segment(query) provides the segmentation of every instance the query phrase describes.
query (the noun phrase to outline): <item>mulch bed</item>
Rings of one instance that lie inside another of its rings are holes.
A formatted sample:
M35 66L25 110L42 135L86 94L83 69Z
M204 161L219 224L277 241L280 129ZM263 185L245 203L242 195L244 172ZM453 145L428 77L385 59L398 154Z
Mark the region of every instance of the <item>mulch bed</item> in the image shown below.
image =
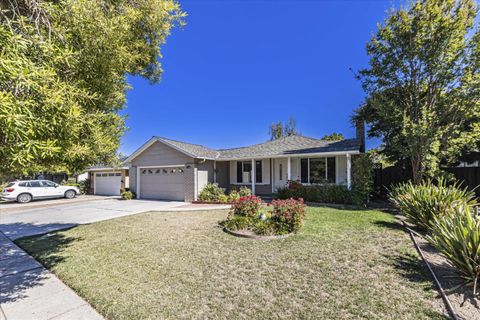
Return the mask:
M293 233L292 233L284 235L275 235L267 236L259 235L250 230L239 230L235 231L227 229L228 228L223 228L223 231L234 236L252 239L261 240L283 239L293 235Z

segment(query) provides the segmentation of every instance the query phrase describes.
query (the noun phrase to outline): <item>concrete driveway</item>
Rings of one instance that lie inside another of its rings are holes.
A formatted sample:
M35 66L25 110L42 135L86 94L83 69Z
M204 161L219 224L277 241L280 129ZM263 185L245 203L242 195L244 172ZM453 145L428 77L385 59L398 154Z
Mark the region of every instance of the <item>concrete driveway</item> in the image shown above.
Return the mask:
M57 230L73 227L79 224L85 224L134 214L149 211L164 211L184 206L185 202L142 200L132 200L128 201L116 199L99 200L38 208L27 208L23 211L19 211L10 213L0 213L0 231L12 240L27 236L42 234Z

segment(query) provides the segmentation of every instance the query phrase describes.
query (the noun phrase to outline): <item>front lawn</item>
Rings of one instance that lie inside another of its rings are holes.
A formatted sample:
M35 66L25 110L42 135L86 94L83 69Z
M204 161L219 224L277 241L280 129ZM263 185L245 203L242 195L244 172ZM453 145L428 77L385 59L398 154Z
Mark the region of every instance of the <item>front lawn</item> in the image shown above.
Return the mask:
M187 212L151 212L83 226L46 236L19 240L19 244L43 263L108 319L222 318L265 319L270 318L367 319L446 319L441 312L441 302L435 298L436 292L408 237L390 215L376 211L352 211L322 208L308 208L305 226L299 234L286 239L262 241L234 237L224 233L216 223L226 217L226 211Z

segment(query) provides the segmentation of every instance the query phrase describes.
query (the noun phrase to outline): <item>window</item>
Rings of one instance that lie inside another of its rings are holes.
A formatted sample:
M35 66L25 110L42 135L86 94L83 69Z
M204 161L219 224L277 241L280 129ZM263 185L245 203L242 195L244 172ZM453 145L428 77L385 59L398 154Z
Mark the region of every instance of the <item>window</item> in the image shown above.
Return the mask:
M243 183L243 162L237 161L237 183Z
M35 187L33 188L40 187L41 187L41 185L39 181L31 181L30 182L29 181L30 187Z
M308 159L301 159L301 183L308 183L309 179L308 178Z
M237 161L237 166L236 170L237 174L237 183L251 183L252 181L252 162L250 161ZM258 183L262 183L262 162L260 159L259 161L255 161L255 172L256 170L255 178L255 182Z
M55 183L54 183L50 181L41 181L42 186L45 187L55 187Z
M260 160L255 162L255 176L256 174L255 181L257 183L262 183L262 161Z
M108 176L115 176L115 174L113 173L109 173Z
M336 160L334 157L330 157L328 158L327 159L327 182L330 183L336 183Z
M283 178L283 168L282 164L279 164L279 180L281 181Z
M336 162L335 157L327 157L325 158L313 158L301 159L301 182L304 183L319 184L328 182L329 183L336 183Z
M115 176L121 176L121 173L115 173Z
M27 187L27 184L29 183L25 182L20 182L18 185L21 187ZM6 185L6 188L10 187L14 185L14 183L10 183Z
M96 173L96 177L100 177L102 175L100 173Z
M310 183L315 184L324 183L326 179L326 167L325 158L314 158L310 159Z

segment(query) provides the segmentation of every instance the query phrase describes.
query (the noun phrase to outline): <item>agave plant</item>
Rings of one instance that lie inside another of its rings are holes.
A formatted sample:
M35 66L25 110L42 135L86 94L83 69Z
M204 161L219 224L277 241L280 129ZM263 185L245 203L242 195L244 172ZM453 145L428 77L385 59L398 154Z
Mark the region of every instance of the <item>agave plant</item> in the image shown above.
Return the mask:
M434 218L453 214L456 207L471 207L477 204L475 193L465 188L461 188L457 182L450 185L443 179L439 179L436 185L431 180L427 180L418 185L416 185L411 182L401 184L393 188L389 194L389 199L402 213L406 217L408 221L427 231L431 230L434 225Z
M469 285L473 285L473 292L476 296L478 279L480 275L480 217L475 213L473 209L467 206L459 206L454 208L454 214L450 215L439 216L434 218L435 225L430 236L427 236L427 240L440 251L459 272Z

